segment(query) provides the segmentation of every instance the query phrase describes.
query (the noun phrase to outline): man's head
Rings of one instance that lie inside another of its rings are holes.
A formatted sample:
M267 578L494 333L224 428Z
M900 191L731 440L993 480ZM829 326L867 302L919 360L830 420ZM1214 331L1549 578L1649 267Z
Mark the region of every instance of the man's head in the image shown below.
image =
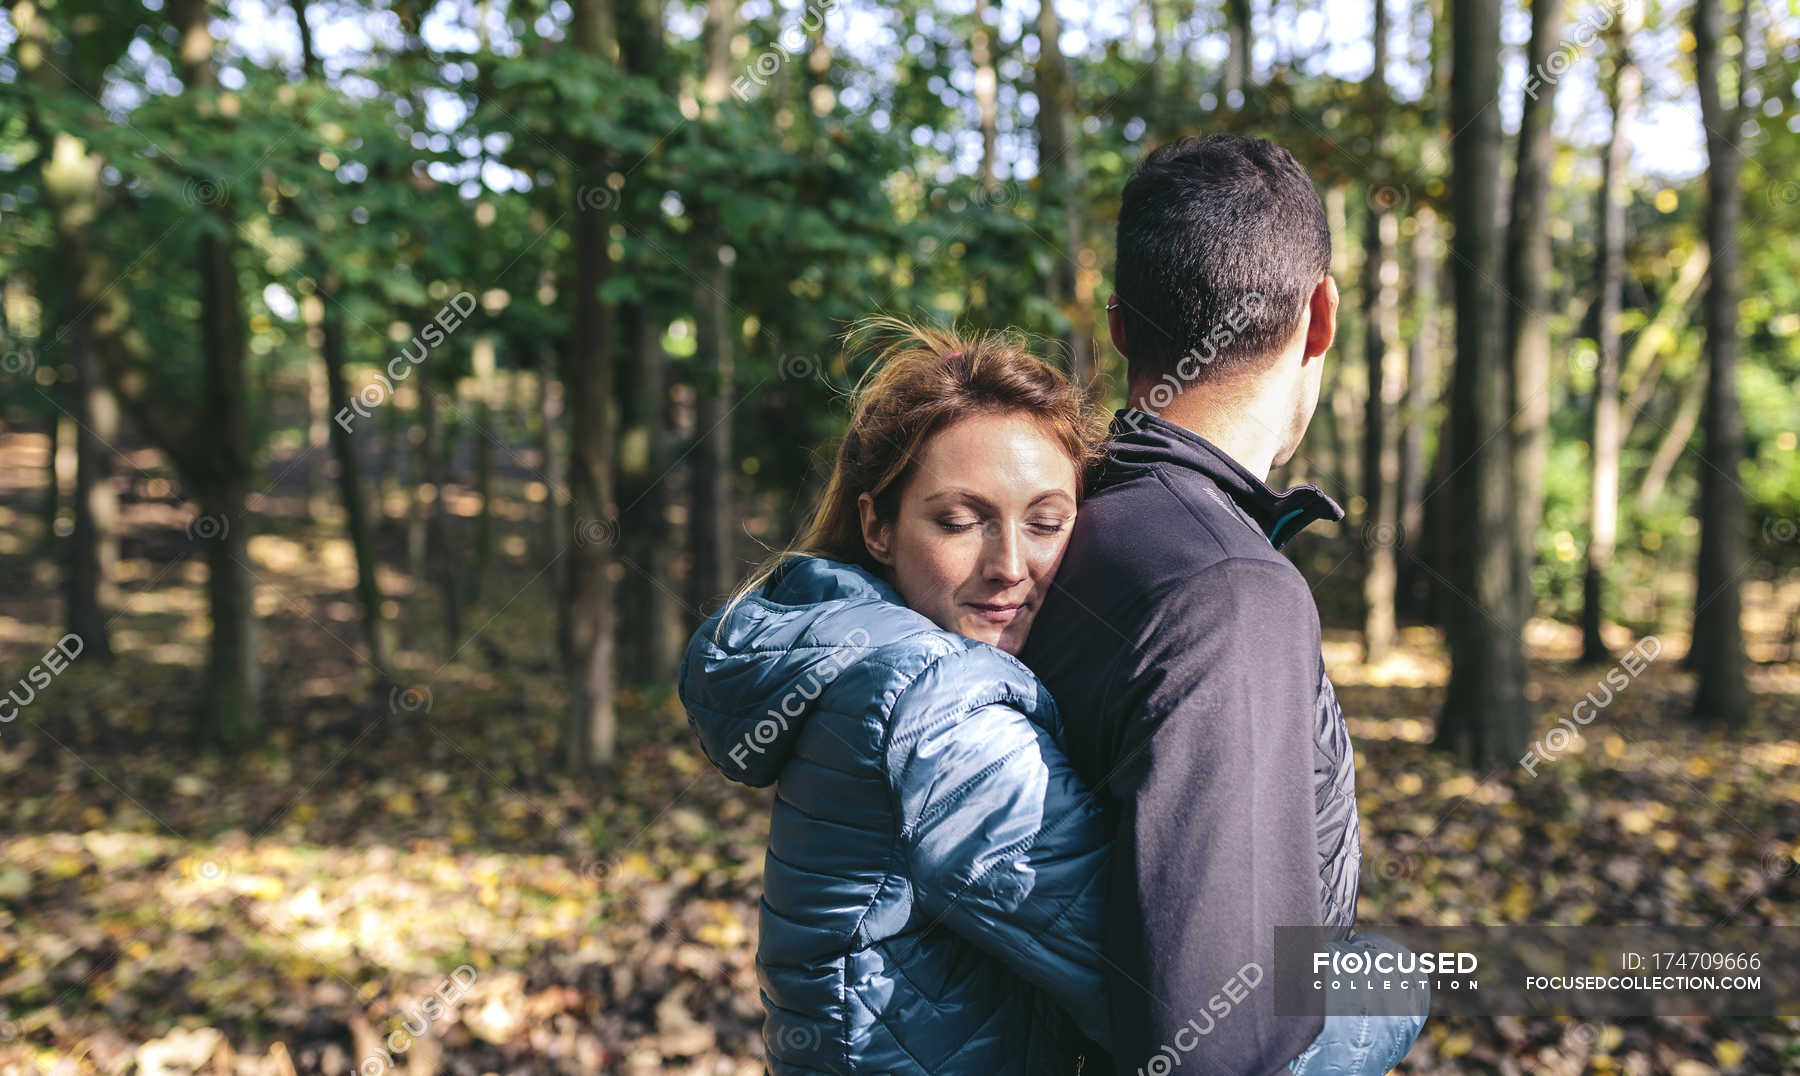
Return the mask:
M1233 394L1277 398L1275 464L1292 456L1317 404L1324 355L1335 332L1337 292L1329 273L1331 239L1324 208L1306 173L1287 150L1261 139L1219 135L1162 145L1143 159L1125 189L1118 224L1114 306L1108 314L1114 343L1128 359L1130 403L1157 412L1182 395L1217 393L1228 384Z

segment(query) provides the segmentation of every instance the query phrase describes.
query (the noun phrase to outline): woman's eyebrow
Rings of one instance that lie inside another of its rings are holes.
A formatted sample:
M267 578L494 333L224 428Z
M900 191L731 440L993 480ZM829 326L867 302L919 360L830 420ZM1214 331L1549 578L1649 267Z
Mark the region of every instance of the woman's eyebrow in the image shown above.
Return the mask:
M922 498L927 503L953 497L958 497L968 500L986 508L994 508L994 502L988 498L974 491L958 487L948 487Z
M992 500L974 491L958 487L950 487L933 493L923 498L923 503L930 503L953 497L965 499L987 509L993 509L997 506ZM1040 492L1028 503L1027 507L1034 507L1047 500L1059 498L1073 502L1074 498L1065 490L1052 488Z

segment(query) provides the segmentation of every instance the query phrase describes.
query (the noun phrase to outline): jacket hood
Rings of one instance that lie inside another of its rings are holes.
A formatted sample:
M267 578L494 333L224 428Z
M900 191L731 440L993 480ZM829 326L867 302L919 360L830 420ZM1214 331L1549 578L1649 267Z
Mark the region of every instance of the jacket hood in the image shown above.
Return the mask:
M1268 539L1277 550L1313 520L1341 521L1346 513L1338 503L1314 485L1298 485L1284 491L1275 491L1231 456L1200 435L1156 415L1128 407L1115 413L1108 453L1097 487L1103 487L1150 467L1172 464L1201 472L1213 481Z
M929 620L907 608L893 587L857 566L815 557L797 557L783 564L769 581L734 605L710 616L688 643L679 678L679 694L707 757L726 777L757 788L777 779L826 686L874 649L908 635L934 630Z

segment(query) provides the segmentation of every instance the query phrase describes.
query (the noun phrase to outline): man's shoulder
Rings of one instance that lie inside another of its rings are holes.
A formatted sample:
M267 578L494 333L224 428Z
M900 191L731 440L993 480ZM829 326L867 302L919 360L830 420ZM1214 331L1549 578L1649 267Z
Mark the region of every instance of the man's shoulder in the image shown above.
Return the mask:
M1086 580L1111 592L1141 596L1167 590L1211 572L1221 577L1277 571L1301 582L1299 573L1216 484L1203 475L1178 467L1144 472L1105 488L1088 498L1079 512L1059 580L1079 587Z

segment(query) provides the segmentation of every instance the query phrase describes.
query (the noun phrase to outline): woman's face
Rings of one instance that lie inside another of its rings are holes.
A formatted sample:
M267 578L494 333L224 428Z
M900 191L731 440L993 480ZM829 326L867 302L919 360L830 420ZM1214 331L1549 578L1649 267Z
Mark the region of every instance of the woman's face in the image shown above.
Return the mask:
M1018 654L1062 558L1076 511L1076 467L1062 448L1033 419L1017 413L969 417L939 431L925 443L902 493L894 520L878 520L868 493L860 501L863 536L872 556L891 569L892 580L908 605L943 628Z

